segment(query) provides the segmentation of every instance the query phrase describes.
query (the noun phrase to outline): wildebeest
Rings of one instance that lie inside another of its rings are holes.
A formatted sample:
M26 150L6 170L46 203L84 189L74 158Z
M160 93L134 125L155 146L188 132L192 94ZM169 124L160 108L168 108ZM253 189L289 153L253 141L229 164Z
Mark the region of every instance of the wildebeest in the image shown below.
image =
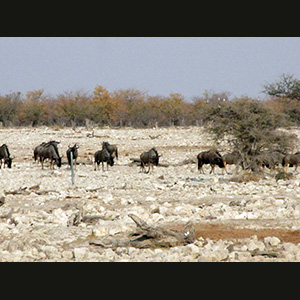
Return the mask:
M39 145L35 147L34 152L34 161L36 162L38 158L40 158L39 154L42 148L42 146L46 144L46 142L44 142Z
M0 148L0 169L2 166L2 158L4 162L4 167L5 169L5 164L7 164L8 168L11 168L12 163L12 159L14 159L10 157L10 153L8 148L6 144L3 144Z
M58 167L60 168L61 166L61 157L60 157L57 145L60 143L55 141L51 141L46 143L45 142L36 147L34 151L35 159L39 158L42 165L42 170L43 168L43 164L45 159L50 159L50 168L54 168L53 162L55 162Z
M94 155L95 160L94 164L95 164L94 170L96 171L96 164L98 165L98 169L99 171L99 167L100 161L102 164L102 169L104 172L104 162L108 163L107 164L107 171L108 169L108 165L113 166L114 164L114 159L112 155L105 149L101 149L103 150L98 150Z
M78 150L79 146L75 143L73 147L72 147L69 145L67 150L66 153L68 161L68 164L71 165L71 152L73 157L75 169L76 169L76 162L78 155Z
M45 146L46 146L50 144L53 144L56 148L57 150L57 145L61 142L59 142L52 140L48 142L43 142L39 145L35 147L34 152L34 161L36 162L39 157L40 160L40 152L44 145Z
M102 145L102 149L106 148L105 149L110 153L110 155L114 156L113 155L115 152L115 157L116 157L118 161L118 150L116 145L109 144L108 142L103 142Z
M300 163L300 152L296 152L295 154L289 154L283 157L282 162L283 169L285 168L287 173L288 170L288 167L291 166L295 165L295 169L294 172L296 172L297 168Z
M147 172L145 173L149 173L150 169L151 166L153 172L153 165L158 166L159 161L159 157L162 155L158 155L157 149L153 148L148 151L149 152L144 152L140 155L141 163L141 167L144 171L145 167L145 165L148 164L149 168Z
M277 166L282 163L282 161L285 155L278 150L274 150L276 151L265 151L253 157L253 159L254 165L258 166L258 167L260 171L264 171L265 166L266 167L272 170L274 170L276 166Z
M279 150L275 150L270 153L271 163L270 167L273 169L280 164L282 164L282 161L285 156L285 154L284 154L280 151Z
M225 161L219 152L215 149L212 149L207 151L201 152L197 155L198 165L198 170L204 174L203 167L204 164L210 164L211 168L210 175L212 172L214 173L215 164L221 168L224 168L226 173L228 174L226 167L226 163Z
M228 153L223 156L224 162L225 160L226 165L232 165L234 164L236 166L235 171L235 173L238 173L239 166L242 166L243 169L242 158L242 157L240 153L236 150L234 152Z

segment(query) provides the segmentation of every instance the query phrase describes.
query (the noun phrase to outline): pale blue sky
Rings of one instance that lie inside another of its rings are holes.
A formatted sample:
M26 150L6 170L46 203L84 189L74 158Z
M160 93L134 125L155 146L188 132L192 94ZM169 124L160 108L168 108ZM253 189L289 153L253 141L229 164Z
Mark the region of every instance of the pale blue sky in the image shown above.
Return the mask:
M194 97L203 95L205 90L212 90L216 92L227 91L231 93L232 97L244 95L263 98L265 95L261 93L264 83L278 80L282 73L291 74L300 80L300 37L294 37L119 37L0 37L0 96L13 92L20 92L24 94L28 91L44 89L46 94L55 95L69 91L77 91L92 92L97 85L101 85L111 92L120 89L136 89L146 92L152 96L160 95L167 96L171 93L180 93L188 100Z

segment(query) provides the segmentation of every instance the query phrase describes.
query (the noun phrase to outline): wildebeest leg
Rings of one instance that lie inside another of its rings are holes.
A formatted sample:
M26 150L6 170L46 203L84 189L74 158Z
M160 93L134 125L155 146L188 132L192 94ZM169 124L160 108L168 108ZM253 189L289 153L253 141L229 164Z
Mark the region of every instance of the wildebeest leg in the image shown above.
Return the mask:
M199 161L198 162L198 169L200 173L201 175L201 173L204 174L203 168L203 164Z
M141 168L143 172L145 168L145 165L143 161L141 161Z
M239 167L240 167L239 163L238 163L235 168L235 174L238 174Z
M224 168L221 168L222 172L222 175L224 175ZM226 173L227 173L227 172L226 171Z
M43 169L44 169L43 164L44 163L44 159L42 157L40 161L41 162L42 168Z
M226 165L227 165L225 161L224 162L224 167L226 174L228 174Z
M150 171L151 163L149 161L148 167L148 171L146 173L147 175Z
M205 174L203 169L203 165L201 165L199 169L199 170L201 174Z
M104 163L105 162L101 161L102 165L102 171L104 171Z
M75 166L74 164L75 171L76 169L76 159L74 159Z
M289 163L286 163L284 167L285 169L286 174L288 171Z
M0 161L0 170L2 167L2 158Z
M214 168L215 166L211 164L210 163L211 169L210 174L213 173L214 175Z
M298 167L298 163L297 162L295 168L294 172L295 174Z

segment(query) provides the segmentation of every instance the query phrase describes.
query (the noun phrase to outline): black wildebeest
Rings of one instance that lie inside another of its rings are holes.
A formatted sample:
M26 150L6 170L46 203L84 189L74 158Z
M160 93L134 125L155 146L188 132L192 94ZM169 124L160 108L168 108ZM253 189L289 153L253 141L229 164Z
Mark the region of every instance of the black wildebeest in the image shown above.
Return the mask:
M76 169L76 162L78 155L78 150L79 146L75 143L73 147L72 148L69 144L68 149L66 152L67 157L68 161L68 163L71 167L71 152L73 157L75 169Z
M287 173L289 165L290 166L291 166L295 165L295 169L294 172L296 172L297 168L300 163L300 152L296 152L295 154L289 154L283 157L282 162L283 170L285 167Z
M61 157L60 157L57 145L60 142L51 141L49 142L40 144L39 146L35 148L34 155L35 155L35 159L39 157L40 161L42 165L42 170L43 168L43 164L45 159L50 159L50 168L54 168L53 162L55 162L58 167L60 168L61 166Z
M12 163L12 159L14 159L10 157L10 153L8 148L6 144L3 144L0 148L0 169L2 166L2 158L4 161L4 167L5 169L5 164L7 164L8 168L11 168Z
M59 142L52 140L48 142L43 142L39 145L35 147L34 152L34 157L35 163L38 158L40 159L40 152L44 145L45 146L46 146L50 144L53 144L56 148L57 150L57 145L61 142Z
M35 163L37 159L40 158L39 154L41 150L43 145L47 144L48 143L44 142L39 145L35 147L34 152L34 157Z
M103 142L102 145L102 149L104 149L104 148L109 152L112 157L115 152L115 156L118 161L118 150L116 145L109 144L108 142Z
M224 168L227 174L228 174L226 167L226 163L222 156L221 155L216 149L212 149L207 151L201 152L197 155L198 165L198 170L204 174L203 167L204 164L210 164L211 168L210 175L212 172L214 173L215 164L221 168Z
M94 165L95 163L94 169L96 172L96 164L98 165L98 169L99 171L99 167L100 161L102 164L102 169L104 172L104 162L108 163L107 164L107 171L108 169L108 165L113 166L114 164L114 159L112 155L105 149L101 149L103 150L98 150L94 155L95 160Z
M149 152L144 152L140 155L141 163L141 167L144 171L145 167L145 165L148 164L149 166L149 168L147 172L145 173L149 173L150 169L151 166L153 172L153 165L158 166L159 161L159 157L162 155L158 155L157 149L153 148L148 151Z

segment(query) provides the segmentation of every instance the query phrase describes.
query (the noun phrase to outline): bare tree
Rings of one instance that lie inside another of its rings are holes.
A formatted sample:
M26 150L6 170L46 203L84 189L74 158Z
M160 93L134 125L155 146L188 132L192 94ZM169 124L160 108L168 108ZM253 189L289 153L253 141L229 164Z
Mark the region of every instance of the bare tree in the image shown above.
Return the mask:
M268 95L277 97L295 99L300 100L300 80L296 79L293 75L283 74L282 74L279 80L272 83L268 83L264 85L264 88L263 93L267 94Z

